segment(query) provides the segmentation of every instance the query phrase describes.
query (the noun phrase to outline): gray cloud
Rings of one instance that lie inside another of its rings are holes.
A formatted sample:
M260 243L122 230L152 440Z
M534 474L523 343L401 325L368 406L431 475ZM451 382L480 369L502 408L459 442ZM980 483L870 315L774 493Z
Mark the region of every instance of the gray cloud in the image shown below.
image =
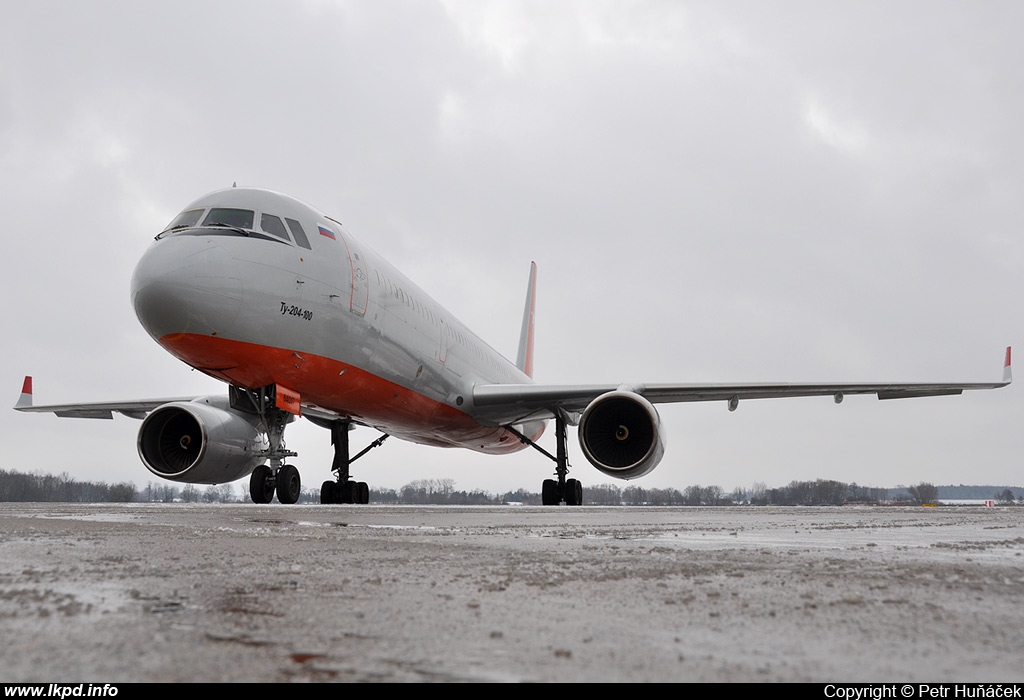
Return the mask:
M281 190L328 210L505 354L513 355L529 260L540 264L537 376L543 382L652 381L983 380L997 377L1002 347L1017 340L1024 249L1019 232L1022 183L1020 6L1016 3L605 3L451 2L174 3L34 3L12 9L0 32L0 164L6 216L3 292L8 307L2 376L14 399L24 373L37 376L37 401L52 402L220 392L223 388L167 356L137 325L126 295L132 267L155 233L192 199L234 181ZM800 400L744 403L734 415L717 404L667 407L668 457L645 485L736 484L827 477L883 485L921 480L1015 483L1021 406L1014 388L991 394L906 402ZM7 412L0 420L12 468L62 470L83 478L147 480L133 448L138 423L73 421ZM534 453L491 458L392 443L372 456L360 479L396 487L415 478L450 476L463 488L537 487L551 467ZM329 436L312 426L294 426L287 436L309 485L326 478L330 463ZM572 445L584 483L604 482Z

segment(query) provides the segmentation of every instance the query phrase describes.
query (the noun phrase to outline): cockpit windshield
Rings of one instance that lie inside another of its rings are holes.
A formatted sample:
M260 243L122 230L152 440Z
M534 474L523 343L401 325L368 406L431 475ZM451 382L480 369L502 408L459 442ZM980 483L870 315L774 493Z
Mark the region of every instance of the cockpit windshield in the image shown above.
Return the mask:
M163 230L168 231L195 226L205 209L194 209L183 211Z
M229 208L212 208L203 221L203 226L214 226L219 225L239 228L249 230L253 229L254 213L252 210Z
M286 241L290 241L290 239L284 225L278 217L265 213L261 215L260 224L262 230Z
M157 237L185 235L234 235L258 239L271 240L292 244L293 239L301 247L311 249L310 243L298 221L288 218L283 219L273 214L245 209L225 207L187 209L180 213ZM259 228L254 227L258 216ZM209 229L220 229L216 234Z

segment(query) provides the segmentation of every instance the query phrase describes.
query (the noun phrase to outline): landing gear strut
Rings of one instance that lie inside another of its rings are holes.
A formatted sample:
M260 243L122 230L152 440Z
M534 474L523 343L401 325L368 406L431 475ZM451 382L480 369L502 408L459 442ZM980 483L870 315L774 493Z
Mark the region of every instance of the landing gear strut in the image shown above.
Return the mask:
M567 421L566 413L558 409L555 413L556 441L556 455L554 456L510 426L506 427L512 432L523 442L533 447L557 463L555 473L557 479L545 479L542 485L542 505L558 505L563 502L567 505L583 505L583 490L582 485L577 479L566 479L569 470L566 427Z
M350 465L372 449L381 445L390 435L384 434L355 456L350 458L349 437L351 421L343 420L330 423L330 427L335 453L331 471L337 472L337 481L324 481L321 488L320 499L321 504L367 504L369 500L369 489L366 482L356 482L351 480Z
M269 442L269 448L266 455L271 465L260 465L250 474L250 495L254 503L267 504L271 502L275 493L282 504L295 504L301 495L301 480L297 467L283 463L286 458L298 455L285 448L283 437L285 426L295 418L292 414L275 406L275 387L273 385L255 390L232 386L229 391L230 405L235 409L259 416Z

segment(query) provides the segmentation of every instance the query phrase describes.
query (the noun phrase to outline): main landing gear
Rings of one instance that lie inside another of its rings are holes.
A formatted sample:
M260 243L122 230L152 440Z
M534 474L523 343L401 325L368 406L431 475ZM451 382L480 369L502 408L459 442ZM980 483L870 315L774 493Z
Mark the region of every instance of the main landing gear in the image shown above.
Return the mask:
M581 482L575 479L566 479L569 470L566 429L567 417L563 411L557 410L555 414L556 440L556 455L554 456L510 426L507 428L512 432L523 442L533 447L551 459L556 463L555 479L547 479L542 482L542 505L558 505L563 502L570 506L583 505L583 490Z
M369 500L369 489L366 482L356 482L351 480L350 471L350 464L364 455L372 449L381 445L390 435L384 434L355 456L350 458L349 441L350 421L343 420L330 423L330 427L335 453L332 467L332 471L337 473L337 481L323 481L320 494L320 503L325 504L367 504Z
M229 391L230 405L237 410L258 416L269 441L266 457L270 464L257 466L250 475L250 496L255 504L270 504L275 494L281 504L295 504L301 495L301 480L297 467L284 463L287 458L298 456L285 448L283 437L286 425L294 419L294 415L276 406L275 385L253 390L232 386ZM320 493L320 502L324 504L367 504L370 500L368 483L351 481L350 464L381 444L390 436L384 434L355 456L350 458L349 447L350 420L327 421L311 417L316 424L330 429L335 452L332 471L337 473L337 481L324 481Z

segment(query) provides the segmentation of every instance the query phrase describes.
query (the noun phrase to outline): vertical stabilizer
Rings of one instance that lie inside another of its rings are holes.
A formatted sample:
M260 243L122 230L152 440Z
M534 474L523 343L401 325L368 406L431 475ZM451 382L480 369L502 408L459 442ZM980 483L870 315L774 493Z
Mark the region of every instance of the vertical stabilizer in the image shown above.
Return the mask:
M535 298L537 267L535 262L531 262L530 274L521 330L516 366L528 376L533 377Z

